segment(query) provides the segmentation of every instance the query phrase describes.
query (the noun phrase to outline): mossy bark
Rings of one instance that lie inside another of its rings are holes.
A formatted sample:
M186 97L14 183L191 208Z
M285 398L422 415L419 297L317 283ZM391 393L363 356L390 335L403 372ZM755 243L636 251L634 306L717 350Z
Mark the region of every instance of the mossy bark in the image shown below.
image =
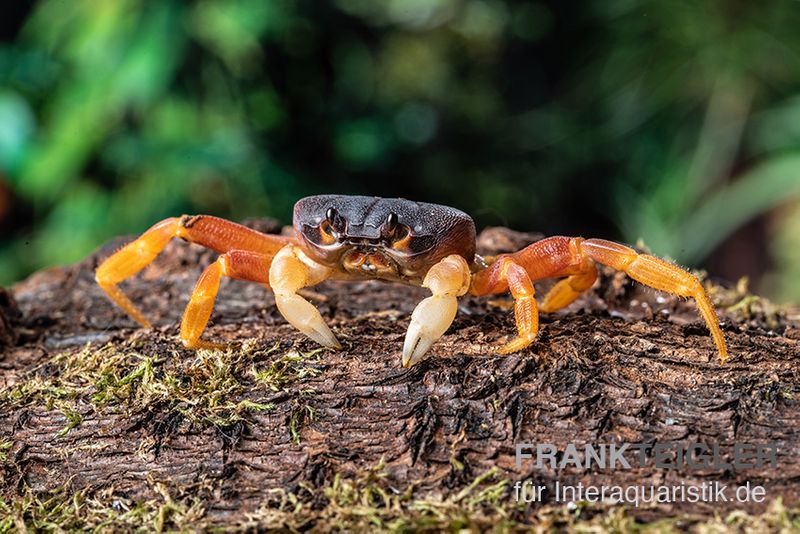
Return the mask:
M604 270L594 288L564 312L542 316L540 338L527 350L504 357L494 351L514 330L508 303L463 297L455 323L423 362L406 371L400 367L400 352L410 313L426 292L421 289L381 283L324 283L309 295L345 346L341 351L321 351L282 320L267 289L234 281L223 283L207 337L245 344L217 355L184 350L177 341L177 324L196 278L214 254L175 240L151 267L124 286L157 326L142 331L109 303L92 279L96 263L124 241L118 239L77 265L40 272L12 288L0 301L0 446L6 444L0 493L8 503L24 493L53 490L110 495L141 503L170 494L193 495L208 523L228 523L273 506L277 490L308 499L329 499L314 489L334 487L335 476L356 477L380 464L383 489L445 499L456 494L490 470L494 481L509 481L499 500L513 505L512 483L526 478L552 488L554 482L617 485L719 482L732 485L748 482L765 486L767 502L779 497L789 506L800 503L800 323L791 310L780 311L736 288L712 287L732 357L721 366L712 341L691 303L641 288L617 273ZM536 469L531 463L515 468L515 443L582 443L673 442L718 444L728 452L733 443L778 444L778 468L704 470L640 468L625 470ZM767 504L747 503L683 503L633 509L634 517L647 520L683 514L699 516L739 509L760 513ZM484 254L514 249L537 237L495 228L482 233L478 245ZM513 508L519 522L536 522L539 503ZM280 230L272 221L253 221L260 230Z

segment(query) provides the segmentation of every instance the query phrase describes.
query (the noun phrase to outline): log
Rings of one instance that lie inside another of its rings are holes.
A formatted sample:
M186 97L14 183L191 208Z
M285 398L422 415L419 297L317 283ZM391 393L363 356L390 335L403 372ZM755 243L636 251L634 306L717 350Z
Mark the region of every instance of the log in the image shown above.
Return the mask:
M142 330L107 300L92 278L97 263L130 238L114 240L78 264L39 272L0 295L0 519L5 512L7 524L35 526L49 520L72 527L105 524L124 529L143 523L157 529L210 527L317 529L412 526L416 528L574 526L581 520L603 525L673 518L681 528L738 510L752 514L773 513L789 522L797 520L800 497L800 314L748 294L744 287L707 283L721 316L731 356L723 366L693 304L641 287L605 268L594 288L563 312L542 316L539 340L527 350L503 357L494 352L515 330L507 299L461 298L458 317L427 359L408 370L399 367L403 338L413 307L427 294L423 289L375 282L327 282L307 292L345 346L339 351L321 350L284 322L266 288L224 280L207 336L235 344L229 351L188 351L177 341L177 325L196 278L215 253L176 240L141 274L123 286L153 321L154 329ZM731 461L734 444L775 445L777 464L750 468L721 467L661 469L649 463L624 469L537 466L531 460L516 466L517 444L554 444L562 461L568 445L698 443L720 447L723 460ZM602 486L747 484L764 486L765 502L676 502L642 506L556 502L555 483ZM494 227L479 235L479 252L493 254L518 248L541 236ZM542 502L517 503L513 484L527 480L546 487ZM274 220L248 222L262 231L280 232Z

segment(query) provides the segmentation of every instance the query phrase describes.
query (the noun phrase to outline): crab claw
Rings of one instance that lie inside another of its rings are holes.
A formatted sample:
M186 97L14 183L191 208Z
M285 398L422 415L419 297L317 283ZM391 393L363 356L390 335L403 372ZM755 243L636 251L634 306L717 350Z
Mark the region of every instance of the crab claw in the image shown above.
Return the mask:
M283 317L294 327L307 336L321 345L331 348L341 348L340 344L330 329L326 324L318 310L301 296L296 294L283 295L275 294L276 304Z
M301 296L296 293L300 288L316 284L327 278L330 270L307 258L300 249L292 245L286 245L276 255L271 264L269 274L270 285L275 295L275 300L279 311L288 322L301 332L321 345L331 348L341 348L340 344L315 307Z
M418 304L412 315L411 322L406 335L403 350L402 363L403 367L408 368L421 360L430 348L445 332L454 320L457 310L457 300L455 296L435 295L425 299Z
M457 310L457 297L465 294L469 287L471 279L469 267L465 260L457 255L450 255L433 266L427 273L422 286L430 289L433 295L421 301L414 310L404 343L402 362L403 367L408 368L421 360L430 348L445 332L454 320Z

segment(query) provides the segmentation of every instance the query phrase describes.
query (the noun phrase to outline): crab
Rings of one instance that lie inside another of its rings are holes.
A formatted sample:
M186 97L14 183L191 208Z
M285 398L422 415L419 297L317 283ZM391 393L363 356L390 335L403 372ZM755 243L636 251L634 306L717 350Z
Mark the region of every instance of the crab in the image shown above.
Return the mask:
M675 295L693 298L709 329L722 363L727 357L726 344L714 308L698 278L677 265L608 240L558 236L545 238L513 253L485 259L476 254L476 228L471 216L453 207L407 200L363 196L321 195L304 198L295 203L293 217L294 236L268 235L218 217L197 215L165 219L103 261L96 270L96 281L111 299L144 328L151 325L117 285L150 264L174 236L212 249L221 255L199 277L181 320L180 339L187 348L223 348L222 344L201 338L211 315L222 276L258 283L272 290L278 310L292 326L322 346L337 349L342 347L315 307L298 292L329 279L359 280L372 279L421 286L432 292L413 311L402 350L402 366L407 368L420 361L451 325L457 312L457 298L468 293L478 296L512 293L517 335L497 350L502 354L514 353L531 345L537 337L539 312L553 312L565 307L593 285L597 277L596 262L620 270L641 284ZM561 278L538 304L534 297L534 282L548 278Z

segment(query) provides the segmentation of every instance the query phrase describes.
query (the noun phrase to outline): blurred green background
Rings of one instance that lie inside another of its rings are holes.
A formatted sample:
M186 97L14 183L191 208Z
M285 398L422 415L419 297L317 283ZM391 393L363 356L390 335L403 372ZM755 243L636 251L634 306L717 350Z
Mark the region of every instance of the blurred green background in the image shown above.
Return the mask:
M655 252L729 280L748 274L758 289L781 301L800 301L800 3L786 0L633 1L517 2L497 0L245 0L153 1L40 0L7 6L0 49L0 284L10 284L43 267L78 260L113 236L139 233L164 216L201 212L236 219L267 215L289 222L292 203L306 194L333 192L399 196L454 205L474 215L479 226L503 224L519 229L645 242Z

